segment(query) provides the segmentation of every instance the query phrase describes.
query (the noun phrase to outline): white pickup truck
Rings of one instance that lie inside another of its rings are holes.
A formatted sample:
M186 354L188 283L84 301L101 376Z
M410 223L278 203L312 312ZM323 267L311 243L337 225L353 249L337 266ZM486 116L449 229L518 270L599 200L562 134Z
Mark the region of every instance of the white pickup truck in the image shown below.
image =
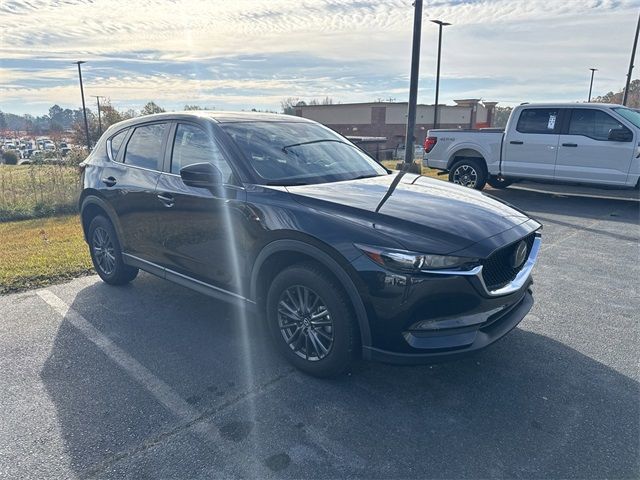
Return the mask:
M640 112L615 104L573 103L569 104L524 104L514 108L504 131L495 129L471 130L442 129L430 130L424 144L423 165L447 172L451 182L482 190L487 182L495 188L504 188L516 181L524 179L629 187L638 187L640 175Z

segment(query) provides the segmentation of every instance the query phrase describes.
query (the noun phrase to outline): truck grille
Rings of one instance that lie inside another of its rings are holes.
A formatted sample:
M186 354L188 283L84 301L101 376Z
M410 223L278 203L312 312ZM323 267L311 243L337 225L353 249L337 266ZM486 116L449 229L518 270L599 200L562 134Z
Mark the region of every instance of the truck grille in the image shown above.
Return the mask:
M512 260L516 250L521 240L516 242L498 250L493 253L486 259L481 262L483 267L482 272L483 279L488 290L492 291L503 287L509 283L515 278L526 262L526 261L516 268L512 267ZM525 258L529 257L535 238L535 233L533 233L522 239L526 242L527 248Z

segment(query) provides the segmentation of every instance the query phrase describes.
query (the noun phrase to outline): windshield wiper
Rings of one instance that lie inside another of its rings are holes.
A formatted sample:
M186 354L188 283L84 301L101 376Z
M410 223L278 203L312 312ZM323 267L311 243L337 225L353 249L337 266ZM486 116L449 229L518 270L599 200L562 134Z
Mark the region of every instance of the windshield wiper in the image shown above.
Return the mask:
M350 180L354 180L370 178L381 176L383 175L375 174L366 174L364 175L357 176L355 177L350 179Z
M267 182L266 185L271 186L297 186L308 185L308 183L306 182L285 182L287 181L281 182L276 182Z
M315 140L304 142L297 143L283 146L282 151L286 153L287 149L298 146L306 145L325 142L331 142L343 144L348 146L352 146L351 144L335 139L318 139L320 140Z

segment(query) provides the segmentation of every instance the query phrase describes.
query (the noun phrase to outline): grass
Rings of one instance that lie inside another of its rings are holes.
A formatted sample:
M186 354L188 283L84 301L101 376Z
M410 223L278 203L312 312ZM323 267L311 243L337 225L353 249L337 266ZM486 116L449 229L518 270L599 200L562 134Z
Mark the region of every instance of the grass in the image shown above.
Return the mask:
M79 218L73 214L54 218L0 223L0 294L4 294L47 285L55 282L73 278L93 271L88 249L84 240Z
M0 164L0 222L34 218L38 218L73 213L77 212L77 201L80 190L80 178L77 167L65 165L27 165L17 166Z
M421 165L422 175L442 180L447 180L448 177L445 175L438 175L439 170L434 169L422 166ZM381 162L386 168L390 169L395 170L397 165L401 161L397 160L386 160Z

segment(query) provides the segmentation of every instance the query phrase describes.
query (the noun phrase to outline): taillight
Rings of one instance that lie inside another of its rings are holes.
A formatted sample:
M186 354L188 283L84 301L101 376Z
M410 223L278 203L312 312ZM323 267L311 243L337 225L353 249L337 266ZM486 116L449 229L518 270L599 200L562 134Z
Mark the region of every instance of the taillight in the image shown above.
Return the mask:
M437 137L430 136L425 139L424 144L424 149L425 153L429 153L437 143Z

